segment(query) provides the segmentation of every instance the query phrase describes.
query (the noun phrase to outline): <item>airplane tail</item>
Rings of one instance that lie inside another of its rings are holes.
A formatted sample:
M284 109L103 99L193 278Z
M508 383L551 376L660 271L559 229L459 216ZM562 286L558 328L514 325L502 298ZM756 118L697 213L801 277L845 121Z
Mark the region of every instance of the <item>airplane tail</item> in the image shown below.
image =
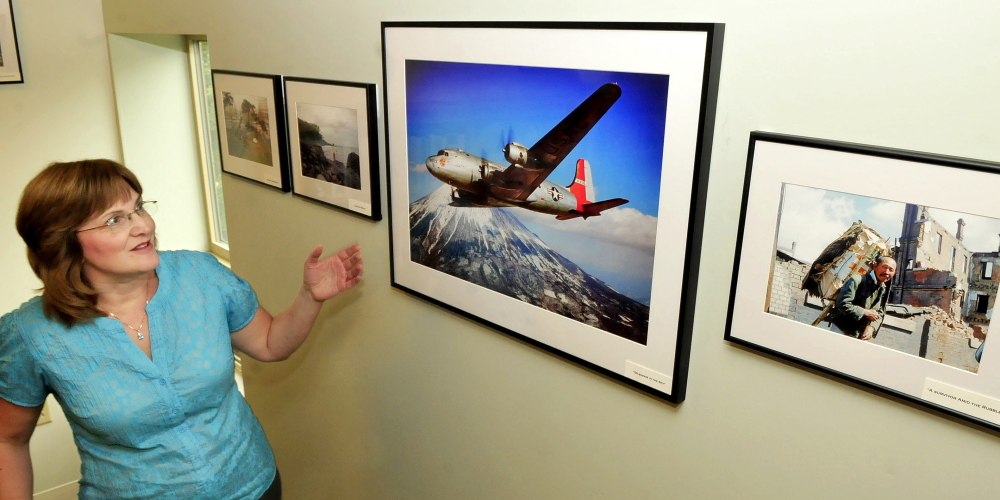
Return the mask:
M596 202L592 201L595 197L590 165L586 159L579 159L576 165L576 175L573 182L568 188L577 200L577 209L556 217L559 220L566 220L581 217L585 219L592 216L599 216L602 211L628 203L628 199L618 198Z
M590 165L588 161L584 159L579 159L576 164L576 174L573 183L568 187L571 193L576 197L578 204L578 210L584 203L592 203L594 199L594 191Z

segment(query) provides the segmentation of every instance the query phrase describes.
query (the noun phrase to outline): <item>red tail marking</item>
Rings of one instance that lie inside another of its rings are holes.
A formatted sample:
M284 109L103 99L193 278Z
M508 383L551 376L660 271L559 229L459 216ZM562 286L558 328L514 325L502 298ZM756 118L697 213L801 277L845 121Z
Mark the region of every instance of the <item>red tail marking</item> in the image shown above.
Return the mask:
M577 199L577 211L583 211L584 204L592 202L592 200L587 199L587 184L585 160L583 159L579 159L576 164L576 175L573 182L569 187L570 191Z

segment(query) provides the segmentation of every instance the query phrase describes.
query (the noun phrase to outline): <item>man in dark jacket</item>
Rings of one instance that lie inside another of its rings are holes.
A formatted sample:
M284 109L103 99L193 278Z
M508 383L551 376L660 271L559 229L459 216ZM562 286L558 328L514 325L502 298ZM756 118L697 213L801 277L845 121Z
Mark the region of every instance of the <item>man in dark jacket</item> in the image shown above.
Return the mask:
M896 272L896 261L889 257L881 257L871 272L863 275L856 275L845 282L838 294L834 311L830 321L846 335L866 341L874 338L884 318L888 292L888 283Z

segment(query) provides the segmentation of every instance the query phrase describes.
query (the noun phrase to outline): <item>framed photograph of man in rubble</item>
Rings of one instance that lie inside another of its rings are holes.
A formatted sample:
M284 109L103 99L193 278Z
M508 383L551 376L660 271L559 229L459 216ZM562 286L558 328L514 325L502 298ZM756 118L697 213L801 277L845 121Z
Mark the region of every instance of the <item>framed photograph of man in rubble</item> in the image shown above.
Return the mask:
M726 339L1000 430L1000 339L988 341L1000 279L1000 207L992 196L968 196L970 186L983 193L1000 192L1000 164L983 161L754 131L751 136Z

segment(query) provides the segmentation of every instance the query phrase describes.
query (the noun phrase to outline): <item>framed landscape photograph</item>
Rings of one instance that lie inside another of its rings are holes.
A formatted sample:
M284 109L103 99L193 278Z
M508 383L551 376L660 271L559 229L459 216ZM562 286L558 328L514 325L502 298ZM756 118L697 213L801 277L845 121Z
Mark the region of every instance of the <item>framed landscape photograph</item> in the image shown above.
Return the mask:
M377 105L375 84L330 81L285 77L284 81L288 137L293 193L314 200L377 220L381 220L378 167Z
M389 209L393 286L670 402L685 399L688 361L723 33L722 24L599 23L383 23Z
M1000 207L993 196L976 196L1000 190L1000 164L924 153L754 131L750 137L747 173L727 327L726 339L1000 430L1000 339L987 342L1000 279Z
M20 64L20 60L13 14L12 0L0 0L0 84L23 83L23 77Z
M220 70L213 70L212 74L216 105L221 158L223 171L287 192L291 189L288 166L282 82L280 76Z

